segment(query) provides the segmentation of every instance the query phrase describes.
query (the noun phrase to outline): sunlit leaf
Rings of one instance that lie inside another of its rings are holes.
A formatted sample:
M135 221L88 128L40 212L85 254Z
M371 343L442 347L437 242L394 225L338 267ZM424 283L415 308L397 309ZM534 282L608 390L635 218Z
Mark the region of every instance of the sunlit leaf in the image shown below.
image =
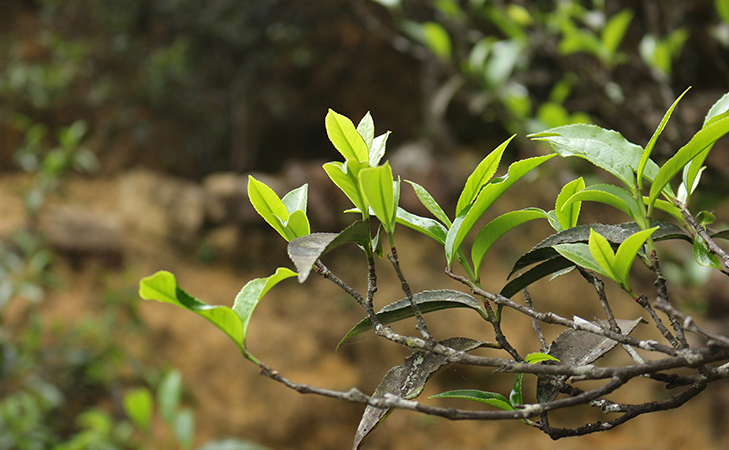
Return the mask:
M375 167L379 165L381 159L385 153L387 140L391 132L387 130L387 132L381 135L374 138L370 151L369 156L369 163L371 167Z
M599 265L602 270L601 273L607 274L608 277L616 281L620 281L614 270L614 264L615 254L609 242L602 236L593 229L592 228L588 241L588 246L591 254L595 262ZM565 253L559 252L564 256L569 258Z
M305 213L307 212L308 190L308 184L305 184L293 190L288 193L283 197L282 202L285 206L290 215L296 211L300 210Z
M532 364L536 364L540 362L547 361L553 361L557 362L561 361L557 358L555 356L539 352L535 352L530 354L525 357L525 362Z
M576 243L574 244L559 244L554 246L554 249L563 256L577 265L593 271L609 278L612 278L611 274L605 271L601 265L594 258L589 245L582 243Z

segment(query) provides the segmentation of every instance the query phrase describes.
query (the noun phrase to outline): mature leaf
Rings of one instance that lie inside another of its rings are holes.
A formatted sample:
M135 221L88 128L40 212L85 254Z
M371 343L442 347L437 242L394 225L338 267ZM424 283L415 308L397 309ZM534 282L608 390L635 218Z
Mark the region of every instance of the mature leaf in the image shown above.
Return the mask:
M308 184L305 184L293 190L288 193L283 197L282 202L285 206L289 214L292 214L296 211L300 210L306 213L307 211L308 189Z
M250 281L246 284L236 296L232 310L236 313L239 318L242 329L242 339L241 344L245 348L245 341L251 317L255 309L261 300L270 289L280 282L291 277L296 276L296 273L287 268L279 267L273 275L263 278L257 278Z
M618 132L587 124L576 124L555 128L531 135L533 139L546 141L550 143L557 154L563 157L576 156L587 160L617 177L631 190L635 185L635 179L634 170L637 170L643 151L641 147L628 141ZM650 181L658 170L657 165L648 159L644 174Z
M355 222L339 233L315 233L292 240L288 246L288 253L290 258L294 263L298 272L298 280L301 284L307 279L313 266L322 255L335 248L341 245L349 243L356 243L366 247L370 244L370 229L369 220L360 220Z
M490 183L483 187L471 207L463 211L458 215L450 228L446 238L445 250L449 268L453 260L467 234L492 203L507 189L527 173L555 155L551 154L517 161L510 165L506 176Z
M643 152L636 172L638 176L638 180L639 186L642 186L642 175L649 160L652 151L658 138L663 131L675 108L683 96L687 93L690 88L689 87L678 97L664 115L662 119Z
M330 162L323 165L325 171L336 186L340 188L358 210L362 213L364 217L367 217L369 210L369 206L364 197L361 191L357 175L362 168L366 167L366 164L358 163L354 161L347 161L343 162Z
M607 353L617 345L617 341L586 331L579 331L572 329L568 329L561 333L557 337L551 344L547 353L556 358L563 364L573 366L580 366L590 364ZM559 386L567 377L544 375L538 375L537 392L537 400L541 403L546 403L554 400L559 392ZM638 318L634 320L617 319L616 321L623 335L629 335L642 319ZM610 326L604 321L592 322L604 329Z
M486 314L479 302L471 295L458 291L445 289L443 290L428 290L416 293L413 297L420 310L424 314L430 312L453 308L469 308L474 310L479 313L482 317L486 317ZM385 325L403 320L414 316L411 304L409 298L404 298L386 306L376 314L381 323ZM353 327L338 344L337 348L352 337L372 329L372 324L369 318L365 318Z
M564 257L568 259L577 265L598 273L609 278L613 278L612 273L608 272L596 261L596 257L592 253L591 248L588 244L580 243L573 244L559 244L554 246L554 249Z
M228 306L211 306L193 297L179 287L173 274L166 271L160 271L141 280L139 292L140 297L146 300L153 300L172 304L192 311L205 318L231 338L236 344L241 352L245 353L243 346L245 337L243 325L239 316Z
M480 192L483 187L487 185L496 172L502 156L508 144L515 136L512 136L499 146L483 159L468 178L458 200L456 208L456 217L464 211L468 205L472 204Z
M329 109L325 119L325 124L328 137L334 146L347 161L352 160L356 162L367 162L369 149L365 141L359 133L350 119Z
M397 222L432 238L441 244L444 244L446 236L447 230L444 225L437 221L429 218L418 216L407 211L400 207L397 208Z
M507 398L502 395L497 393L470 389L465 389L461 390L456 390L448 391L428 397L431 398L455 398L471 400L490 405L504 410L511 411L515 409Z
M126 393L123 400L124 411L134 424L141 429L146 431L150 429L153 409L153 403L152 396L148 389L144 388L136 388Z
M474 242L471 255L474 266L475 273L478 273L484 257L491 245L503 235L517 226L525 222L536 219L547 217L547 213L539 208L527 208L522 210L508 212L498 217L487 224L478 234Z
M399 198L399 188L393 186L393 180L392 169L387 161L384 165L372 168L366 168L361 170L359 174L360 188L375 215L380 221L388 234L392 235L395 226L397 214L397 205Z
M387 140L391 132L387 130L387 132L381 135L374 138L370 151L369 156L369 163L371 167L375 167L379 165L381 159L385 153Z
M578 201L568 205L566 205L566 201L576 193L579 192L585 188L584 178L580 177L564 185L559 194L556 200L555 207L555 213L561 229L567 229L577 225L581 207L581 202Z
M288 240L284 227L280 224L288 220L289 212L287 208L275 192L270 187L250 176L247 189L250 201L254 208L263 219L282 236Z
M425 188L417 183L408 180L404 180L412 186L418 198L421 202L431 213L436 218L442 222L447 228L451 226L452 223L446 214L437 202Z
M663 189L677 173L683 169L683 167L703 151L711 146L720 138L729 132L729 116L713 123L697 132L685 146L683 147L661 167L651 187L649 194L648 211L652 212L654 202L658 197Z
M368 148L371 149L374 138L374 134L375 128L373 119L369 111L365 115L361 120L357 126L357 131L363 139Z
M427 381L438 371L449 364L446 356L424 351L415 351L405 359L404 364L391 368L376 389L372 396L376 398L382 397L386 394L392 394L405 399L413 399L421 394ZM354 442L353 449L359 449L368 435L389 415L390 410L367 406L358 427ZM452 337L439 343L457 350L468 352L481 346L482 342L460 337Z

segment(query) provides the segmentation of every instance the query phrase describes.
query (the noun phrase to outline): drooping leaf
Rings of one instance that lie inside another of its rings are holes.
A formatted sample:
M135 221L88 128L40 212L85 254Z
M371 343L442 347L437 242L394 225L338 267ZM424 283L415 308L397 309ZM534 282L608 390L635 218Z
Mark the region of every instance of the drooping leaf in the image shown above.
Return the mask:
M475 401L493 406L503 410L511 411L515 409L507 398L498 393L483 391L472 389L465 389L461 390L456 390L448 391L428 397L431 398L452 398L465 399Z
M426 189L417 183L408 180L404 180L412 186L418 198L433 216L442 222L447 228L451 226L451 221L441 207Z
M294 263L297 269L298 275L298 280L301 284L307 279L313 266L322 255L339 246L348 243L356 243L366 247L370 244L370 237L369 220L358 220L339 233L315 233L292 240L288 246L288 253L290 258Z
M468 205L472 204L484 186L489 182L496 172L502 156L508 144L515 136L512 136L494 150L481 161L468 178L458 200L456 208L456 216L460 215Z
M479 302L471 295L458 291L445 289L443 290L427 290L414 294L413 297L420 310L424 314L430 312L453 308L469 308L474 310L479 313L482 317L486 318L486 314ZM381 323L385 325L403 320L414 316L411 304L409 298L404 298L386 306L376 314ZM352 337L372 329L372 324L369 318L365 318L353 327L344 337L337 346L337 348Z
M650 189L648 207L649 215L652 211L654 202L658 197L663 189L678 172L687 164L704 150L712 145L729 131L729 117L726 117L702 129L694 135L688 143L683 147L661 167Z
M251 317L255 309L261 300L270 289L285 279L296 276L296 273L287 268L279 267L274 274L268 277L253 279L246 284L237 295L232 309L239 319L242 330L242 338L241 345L245 348L245 342Z
M381 135L374 138L370 151L369 156L369 163L371 167L377 167L379 164L381 159L385 153L387 140L391 132L387 130L387 132Z
M135 388L125 394L123 401L124 411L136 426L145 431L150 430L153 408L153 403L152 396L148 389L144 388Z
M448 267L451 267L453 260L466 236L478 220L493 202L507 189L527 173L554 156L554 154L520 160L511 164L505 177L501 177L498 181L493 181L482 188L471 207L463 211L456 218L449 230L446 238L445 249Z
M143 278L140 282L139 294L141 298L172 304L192 311L205 318L231 338L236 344L241 352L245 353L243 348L245 336L241 318L228 306L211 306L193 297L179 287L173 274L166 271L160 271L150 276Z
M390 369L376 389L372 396L376 398L382 397L386 394L392 394L405 399L413 399L421 394L427 381L438 371L449 364L447 357L435 353L422 351L415 351L405 359L404 363ZM354 442L353 449L359 449L368 435L389 415L390 410L367 406L358 427ZM467 352L480 347L483 343L466 338L458 337L453 337L440 342L441 344L454 349Z
M539 208L527 208L522 210L513 211L503 214L490 222L480 231L476 238L472 247L471 255L474 266L475 273L478 273L484 257L493 243L506 233L521 224L531 220L547 217L547 213Z
M328 137L334 146L347 161L351 160L365 164L368 160L369 149L365 141L359 133L350 119L329 109L325 119L325 124Z
M437 221L429 218L418 216L407 211L400 207L397 208L397 222L432 238L441 244L444 244L446 236L447 230L444 225Z
M636 172L638 176L639 187L642 186L642 175L649 160L652 151L658 138L663 131L674 110L678 103L691 87L689 87L676 99L664 115L658 126L645 148L642 155Z
M357 126L357 131L363 139L368 148L371 149L374 138L374 134L375 130L374 123L373 119L369 111L365 115L361 120Z
M556 358L563 364L574 366L581 366L590 364L607 353L617 345L617 341L586 331L579 331L572 329L568 329L561 333L557 337L551 344L547 353ZM537 392L537 399L539 403L545 403L553 401L559 393L559 386L567 377L547 375L538 375ZM617 319L616 321L623 335L629 335L642 319L638 318L634 320ZM595 321L594 324L604 328L610 328L606 321Z
M362 168L366 167L366 164L358 163L354 161L345 161L344 163L340 162L330 162L323 165L325 171L335 185L340 188L358 210L362 213L364 217L367 217L369 212L369 206L361 191L357 175Z
M388 234L392 235L395 226L397 214L397 206L399 198L399 187L394 186L392 170L387 161L384 165L372 168L366 168L361 170L359 174L360 188L375 215L380 221Z
M580 177L566 184L561 190L555 202L555 213L561 229L567 229L577 225L581 207L581 202L577 201L569 205L565 205L566 201L576 193L579 192L585 188L584 178Z
M620 179L629 189L633 189L635 185L635 179L634 170L638 169L643 151L641 147L628 141L618 132L587 124L574 124L551 129L529 136L534 139L549 142L557 154L563 157L576 156L587 160ZM651 181L658 171L658 166L648 159L643 175Z

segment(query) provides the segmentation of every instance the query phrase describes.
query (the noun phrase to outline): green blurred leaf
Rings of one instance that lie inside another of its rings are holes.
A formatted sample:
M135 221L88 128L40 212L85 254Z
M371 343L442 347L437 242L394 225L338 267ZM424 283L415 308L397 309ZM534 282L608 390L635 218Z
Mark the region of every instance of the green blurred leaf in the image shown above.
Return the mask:
M498 393L469 389L464 389L462 390L454 390L448 391L435 395L429 397L430 399L435 398L454 398L471 400L486 404L505 410L510 411L514 410L514 408L506 397Z
M506 233L522 223L536 219L547 217L547 213L539 208L528 208L520 210L513 211L503 214L490 222L480 231L476 238L472 247L471 255L474 266L474 272L478 274L480 267L487 252L493 243Z
M334 146L347 161L351 160L362 163L367 162L369 150L365 141L359 133L350 119L329 109L325 119L325 124L328 137Z
M581 207L581 201L574 201L567 205L566 206L566 201L572 197L575 193L579 192L585 188L584 178L580 177L564 185L559 194L556 200L555 207L555 213L560 225L562 229L567 229L576 226L578 221Z
M715 0L715 6L718 13L721 19L725 24L729 24L729 0Z
M456 208L456 216L460 215L468 205L471 205L481 191L489 182L496 172L502 156L508 144L515 136L515 134L500 145L481 161L468 178L458 200Z
M176 369L168 371L161 381L157 389L157 399L159 410L164 420L169 424L173 424L176 416L182 393L182 374Z
M153 405L152 395L148 389L144 388L136 388L126 393L123 400L124 409L127 415L137 427L145 431L149 431L151 424Z
M392 169L387 161L384 165L373 168L366 168L361 170L359 174L360 188L375 215L381 222L386 232L391 236L394 230L397 216L397 206L399 198L399 181L393 184L393 178Z
M479 302L472 296L459 291L444 289L446 290L427 290L414 294L413 298L418 305L421 313L425 314L430 312L453 308L469 308L474 310L485 318L486 314ZM415 316L409 298L404 298L386 306L376 314L382 324L385 325L403 320ZM369 318L365 318L353 327L343 338L336 347L338 348L352 337L372 329L372 324Z

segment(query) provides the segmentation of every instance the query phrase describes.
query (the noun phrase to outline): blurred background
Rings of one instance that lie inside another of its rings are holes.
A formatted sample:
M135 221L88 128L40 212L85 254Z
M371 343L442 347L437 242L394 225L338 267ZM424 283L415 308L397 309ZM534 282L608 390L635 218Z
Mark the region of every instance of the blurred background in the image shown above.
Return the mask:
M532 1L460 0L0 0L0 450L169 448L240 449L349 449L363 407L294 393L258 375L223 334L195 315L137 298L138 279L160 269L172 270L185 290L211 304L229 304L249 278L267 276L287 261L284 242L258 218L246 199L247 174L254 174L281 194L308 181L314 231L337 231L348 222L345 199L330 183L320 165L340 158L325 134L324 119L329 107L356 122L369 110L379 134L391 130L387 156L397 174L422 184L451 212L463 182L480 159L514 133L505 161L548 152L526 137L529 133L572 123L592 123L621 132L630 141L644 146L672 102L691 85L654 150L654 160L665 161L698 130L709 107L729 90L729 0L536 0ZM333 352L338 341L361 316L355 304L334 287L314 278L301 287L292 281L271 292L256 312L248 343L254 353L293 381L346 390L353 385L371 393L385 373L408 353L367 336ZM557 442L519 423L458 423L396 411L369 439L369 448L389 449L582 448L726 448L729 392L725 383L681 409L640 418L612 432ZM692 261L689 246L666 247L665 268L679 303L717 329L727 329L729 295L719 282ZM494 206L498 213L531 205L549 209L562 185L581 174L595 181L599 175L580 161L553 161ZM403 230L399 245L407 277L414 289L459 288L443 275L442 249ZM726 142L719 141L708 160L695 208L712 210L726 222L729 164ZM549 227L531 225L496 245L484 287L500 290L515 259L549 234ZM533 288L541 309L592 318L600 306L577 300L591 296L589 286L544 284ZM507 392L512 380L458 366L438 375L424 395L462 386ZM443 338L456 334L487 340L492 338L479 319L460 311L429 319ZM364 263L346 252L329 256L328 265L357 289L365 289ZM401 296L394 276L381 267L380 307ZM539 348L528 322L513 317L514 344ZM586 220L616 223L627 220L600 208L585 205ZM639 384L624 400L663 398L668 391ZM587 408L557 416L567 424L605 418ZM406 209L425 214L410 189L401 198ZM631 318L640 312L628 305L614 308Z

